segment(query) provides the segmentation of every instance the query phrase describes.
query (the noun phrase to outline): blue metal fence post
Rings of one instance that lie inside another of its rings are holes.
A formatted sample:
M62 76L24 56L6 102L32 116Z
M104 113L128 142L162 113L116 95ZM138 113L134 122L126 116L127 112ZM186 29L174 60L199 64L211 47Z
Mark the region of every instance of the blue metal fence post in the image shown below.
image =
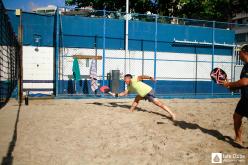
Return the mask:
M56 40L55 47L55 69L54 67L55 71L55 96L58 96L59 82L59 73L58 75L59 71L59 7L57 7L56 13L55 18L56 16L56 26L55 31L56 29L55 34L56 34L55 36Z
M103 24L103 49L102 47L103 51L103 55L102 68L102 86L106 85L105 84L104 80L105 82L105 57L106 59L105 54L105 43L106 29L106 11L104 7L103 15L104 13Z
M214 60L215 46L215 21L213 21L212 34L212 63L211 70L213 70L214 66ZM214 95L214 83L212 80L212 85L211 94Z
M155 80L157 76L156 74L157 68L157 33L158 29L156 28L158 28L157 23L158 17L156 13L155 18L155 34L154 43L155 41L154 46L154 76ZM156 94L156 82L154 82L154 86L153 87Z

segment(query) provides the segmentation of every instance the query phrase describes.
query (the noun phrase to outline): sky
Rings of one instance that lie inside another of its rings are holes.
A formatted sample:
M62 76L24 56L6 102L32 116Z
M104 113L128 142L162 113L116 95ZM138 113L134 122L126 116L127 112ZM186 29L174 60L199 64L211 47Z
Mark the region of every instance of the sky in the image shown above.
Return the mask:
M24 10L25 11L32 11L33 8L42 7L44 7L48 5L53 5L62 7L65 6L65 0L3 0L4 5L6 9L13 9L20 8Z

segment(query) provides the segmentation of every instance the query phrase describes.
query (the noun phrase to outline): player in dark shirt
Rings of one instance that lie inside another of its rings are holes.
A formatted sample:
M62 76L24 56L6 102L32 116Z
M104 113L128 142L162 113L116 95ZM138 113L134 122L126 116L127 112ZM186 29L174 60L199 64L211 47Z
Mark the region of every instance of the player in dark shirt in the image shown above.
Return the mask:
M248 119L248 45L243 45L240 49L239 55L241 60L244 61L244 66L243 68L240 76L240 80L233 82L224 81L223 84L226 88L233 89L241 89L241 98L237 105L235 112L233 116L234 123L235 137L235 141L240 144L242 145L242 119L243 117L247 117Z

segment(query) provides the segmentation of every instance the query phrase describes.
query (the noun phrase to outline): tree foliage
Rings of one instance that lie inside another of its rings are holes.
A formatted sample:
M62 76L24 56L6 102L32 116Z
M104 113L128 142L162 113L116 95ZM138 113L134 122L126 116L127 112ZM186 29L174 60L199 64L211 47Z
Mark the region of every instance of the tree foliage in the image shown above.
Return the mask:
M125 12L126 5L126 1L124 0L66 0L66 5L75 5L80 8L80 7L91 6L95 9L98 10L103 10L105 6L106 11L107 10L114 11L120 10L119 11ZM154 3L150 0L129 0L129 2L130 10L139 13L144 13L147 11L151 11Z
M248 12L248 0L129 0L130 6L130 11L138 13L145 13L148 11L158 14L166 16L185 17L189 18L202 19L222 21L229 21L237 13L244 12ZM125 8L126 2L125 0L66 0L66 5L75 5L80 8L80 7L91 6L95 9L101 10L105 8L107 10L116 11L116 10L120 11L125 12Z
M236 13L244 12L248 12L248 1L244 0L180 0L180 5L181 3L182 7L178 14L178 16L200 19L216 20L221 21L230 21L231 18L235 16Z

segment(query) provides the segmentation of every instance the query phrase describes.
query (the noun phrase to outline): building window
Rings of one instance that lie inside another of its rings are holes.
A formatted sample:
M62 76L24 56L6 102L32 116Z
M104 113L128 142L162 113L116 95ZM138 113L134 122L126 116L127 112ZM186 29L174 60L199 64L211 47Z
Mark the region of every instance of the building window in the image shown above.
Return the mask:
M241 34L237 34L235 35L236 41L237 42L244 42L248 39L245 39L248 37L246 37L248 34L246 33L239 33Z

